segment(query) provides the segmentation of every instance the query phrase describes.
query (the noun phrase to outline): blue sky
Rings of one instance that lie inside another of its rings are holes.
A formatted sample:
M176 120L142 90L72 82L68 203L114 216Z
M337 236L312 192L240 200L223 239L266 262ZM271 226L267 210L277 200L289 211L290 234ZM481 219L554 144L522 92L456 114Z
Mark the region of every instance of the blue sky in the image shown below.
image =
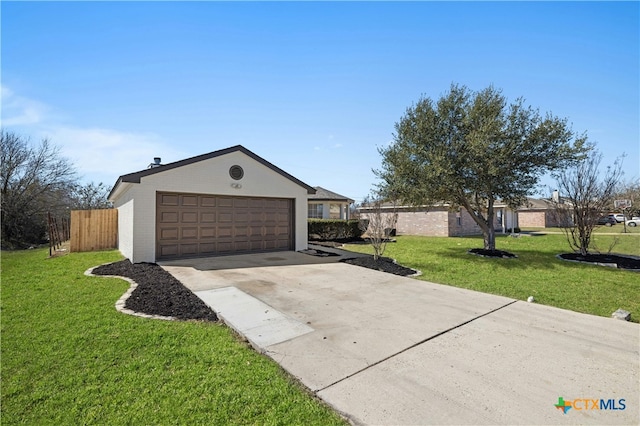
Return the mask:
M319 185L359 201L368 194L376 178L371 170L381 165L377 148L393 141L394 124L421 95L437 99L455 82L478 91L493 83L511 100L521 96L534 107L568 118L576 132L586 132L604 154L606 165L625 152L625 180L640 178L639 126L640 34L639 2L470 2L263 2L0 2L1 21L2 127L37 140L48 136L76 165L85 180L113 184L118 176L145 168L158 155L166 163L240 144L312 186Z

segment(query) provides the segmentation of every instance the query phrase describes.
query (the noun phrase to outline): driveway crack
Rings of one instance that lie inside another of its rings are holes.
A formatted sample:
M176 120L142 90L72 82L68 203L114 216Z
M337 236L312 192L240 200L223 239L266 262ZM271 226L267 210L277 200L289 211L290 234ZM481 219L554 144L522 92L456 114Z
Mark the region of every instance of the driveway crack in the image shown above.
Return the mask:
M315 392L318 393L327 389L339 383L365 371L390 359L410 350L427 342L468 324L476 320L484 317L518 302L518 300L514 300L510 302L463 322L413 344L401 350L375 362L338 380L322 388L316 390Z

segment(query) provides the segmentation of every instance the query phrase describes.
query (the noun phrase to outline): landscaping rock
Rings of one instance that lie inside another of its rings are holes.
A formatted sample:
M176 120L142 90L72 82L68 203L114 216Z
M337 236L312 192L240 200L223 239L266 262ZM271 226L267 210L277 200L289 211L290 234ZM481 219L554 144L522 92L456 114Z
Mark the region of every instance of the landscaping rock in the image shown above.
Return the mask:
M631 313L628 311L622 309L618 309L612 314L612 318L626 321L630 321L631 319Z

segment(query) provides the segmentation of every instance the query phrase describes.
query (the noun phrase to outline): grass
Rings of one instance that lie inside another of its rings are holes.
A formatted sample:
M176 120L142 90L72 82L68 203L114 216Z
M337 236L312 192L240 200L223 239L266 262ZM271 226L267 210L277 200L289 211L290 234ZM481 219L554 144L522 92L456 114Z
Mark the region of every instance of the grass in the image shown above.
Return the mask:
M633 321L637 323L640 316L640 275L636 272L620 270L612 268L568 262L557 259L555 255L568 251L568 245L563 235L550 235L513 237L501 236L497 239L497 248L517 254L517 259L484 258L467 254L467 249L483 247L482 238L453 238L406 236L397 237L397 242L388 244L385 256L395 258L400 264L423 271L419 279L524 300L533 295L538 303L585 313L609 317L616 309L621 308L631 312ZM609 235L596 235L595 243L606 249L617 236L618 242L613 251L617 253L640 255L640 234L615 236ZM371 246L347 245L347 250L372 253Z
M2 424L58 425L63 424L183 424L187 425L210 424L345 424L340 417L309 394L273 361L259 354L237 339L228 328L220 324L150 320L121 314L115 310L114 303L129 287L123 280L83 276L83 272L90 267L121 259L117 252L80 253L48 259L46 250L2 252L1 333Z

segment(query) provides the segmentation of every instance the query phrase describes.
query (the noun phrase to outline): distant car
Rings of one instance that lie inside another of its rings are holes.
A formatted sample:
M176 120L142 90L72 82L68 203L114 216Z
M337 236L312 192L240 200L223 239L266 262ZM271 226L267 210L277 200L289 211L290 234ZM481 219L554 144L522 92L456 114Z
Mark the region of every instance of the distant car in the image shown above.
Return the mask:
M617 223L616 219L611 216L603 216L605 217L600 217L597 222L598 225L604 225L609 227L613 225L617 224Z
M626 219L627 218L623 215L625 214L610 214L607 216L613 217L616 221L617 223L621 223L625 221Z
M640 217L632 217L632 219L628 220L625 222L627 226L634 227L638 226L640 223Z

